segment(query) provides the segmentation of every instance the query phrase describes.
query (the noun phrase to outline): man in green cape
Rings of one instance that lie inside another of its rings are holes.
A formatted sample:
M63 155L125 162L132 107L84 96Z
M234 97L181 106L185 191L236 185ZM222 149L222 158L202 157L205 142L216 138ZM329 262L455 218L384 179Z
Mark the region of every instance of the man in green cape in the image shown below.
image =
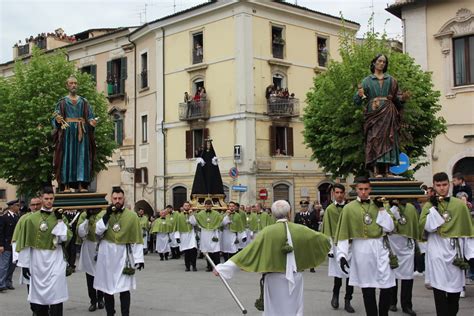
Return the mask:
M420 218L420 229L425 232L424 236L427 240L426 259L425 283L432 285L437 315L456 315L459 309L459 297L465 283L465 256L468 260L474 258L474 250L470 241L474 235L470 213L465 203L454 197L449 197L449 179L447 173L441 172L433 175L433 186L436 193L424 206Z
M104 307L103 293L99 290L94 289L93 285L96 272L97 248L98 239L95 233L96 229L96 224L104 215L106 211L100 209L94 210L89 209L82 212L79 218L77 228L77 234L79 238L76 239L76 243L81 246L80 256L79 257L78 270L86 273L86 280L90 302L89 311L91 312L97 309L103 309Z
M248 272L264 273L264 303L265 315L303 315L303 276L301 271L317 266L325 260L330 247L330 241L326 236L301 225L288 222L291 217L289 203L280 199L272 204L272 213L277 220L275 224L263 229L250 244L223 264L217 265L215 273L229 280L237 270L241 269Z
M342 279L346 279L346 291L344 299L345 303L344 308L348 313L353 313L355 312L350 302L352 298L354 288L349 283L348 274L342 271L335 258L335 254L337 250L335 243L337 226L343 208L346 203L345 200L345 186L337 182L332 188L335 199L334 203L330 204L326 209L323 219L322 233L329 237L331 240L331 249L328 255L329 259L328 266L328 276L334 277L333 295L331 301L331 306L336 310L339 306L339 295L342 284Z
M396 278L396 285L392 288L390 308L391 311L397 311L397 304L398 284L397 280L401 280L401 305L403 313L413 316L417 316L413 310L412 297L413 283L415 267L415 250L416 242L419 238L418 219L418 213L414 205L403 200L393 200L389 203L393 206L390 209L396 221L396 231L388 236L392 250L397 257L399 266L393 270Z
M345 272L351 262L349 274L349 285L361 287L363 295L365 309L368 316L388 316L390 302L390 288L395 287L395 277L390 265L390 259L389 242L384 235L393 231L395 227L392 217L386 209L380 197L376 197L372 201L369 197L371 192L369 179L365 177L359 177L355 179L356 185L357 199L345 205L338 223L336 235L336 260L340 263L341 269ZM380 289L379 303L377 308L376 295L376 288Z
M160 261L167 260L169 256L171 239L170 235L172 230L172 224L169 216L166 209L160 211L159 216L153 223L150 231L152 234L156 234L156 246L155 251L160 255Z
M192 266L192 271L197 271L196 263L197 255L197 247L196 234L194 228L194 226L190 223L189 219L193 212L190 202L186 201L183 205L183 211L178 213L176 218L175 225L175 238L179 245L179 250L184 253L185 267L185 271L189 272Z
M238 212L237 204L231 200L228 204L228 209L223 219L223 228L221 236L221 249L225 261L235 254L238 250L238 246L241 240L246 241L247 237L244 227L244 223L242 217Z
M128 209L124 209L124 191L119 187L114 187L112 191L112 204L108 206L106 212L103 216L96 224L95 232L101 239L99 245L97 257L96 272L94 283L94 288L104 293L105 308L108 315L114 315L115 311L114 293L120 293L121 309L121 315L129 316L130 310L131 290L136 288L136 282L134 274L136 269L140 270L144 268L142 231L138 217L136 213Z
M258 231L258 227L257 216L255 212L252 212L252 207L251 205L248 205L244 206L244 211L240 212L243 222L244 222L245 230L247 237L245 243L242 243L242 248L243 248L247 245L253 240L256 235Z
M139 210L138 208L137 214L139 218L140 225L142 229L143 237L143 247L144 255L147 255L148 251L148 239L149 235L150 223L148 215L146 214L145 213L144 209L140 208Z

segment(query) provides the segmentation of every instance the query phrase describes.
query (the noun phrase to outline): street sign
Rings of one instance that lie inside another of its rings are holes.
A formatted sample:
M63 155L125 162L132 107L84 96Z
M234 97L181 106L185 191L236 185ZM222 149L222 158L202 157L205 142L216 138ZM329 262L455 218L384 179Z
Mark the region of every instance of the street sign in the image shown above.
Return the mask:
M262 189L260 189L259 192L259 196L260 200L267 200L268 196L268 191L264 188Z
M235 191L242 192L246 192L248 188L247 186L237 185L233 186L232 185L232 190Z
M399 157L399 165L390 167L390 171L394 174L401 174L407 171L410 165L409 158L406 154L402 152Z
M233 168L230 168L229 172L229 176L234 179L236 179L238 176L238 169L235 167L231 167Z

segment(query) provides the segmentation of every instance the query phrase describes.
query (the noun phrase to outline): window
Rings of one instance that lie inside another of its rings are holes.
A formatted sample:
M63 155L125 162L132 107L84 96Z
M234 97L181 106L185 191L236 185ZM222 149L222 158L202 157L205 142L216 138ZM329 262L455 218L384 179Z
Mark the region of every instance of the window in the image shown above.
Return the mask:
M318 59L318 65L321 67L327 67L328 57L327 38L319 37L317 37L317 41Z
M134 178L135 183L142 184L148 184L148 169L145 167L141 168L136 168L134 174L135 175Z
M107 62L107 92L108 96L124 95L125 91L125 81L127 77L127 57L120 58Z
M189 158L200 157L202 151L204 146L204 140L209 137L209 129L205 128L201 129L197 129L186 131L186 158L191 159Z
M141 85L140 86L142 89L148 87L148 81L147 64L148 62L147 53L143 53L142 55L141 53L141 64L140 81Z
M282 89L287 88L287 85L285 76L279 73L277 73L272 76L272 81L274 85L274 88L277 89L281 88Z
M5 200L6 198L6 189L0 189L0 200Z
M270 126L270 156L278 156L282 155L287 156L294 156L293 141L293 128L289 127L281 126Z
M18 50L17 52L18 56L20 56L24 55L29 54L29 45L28 43L23 45L18 46Z
M193 64L202 63L203 61L203 34L204 33L200 32L192 35L193 37L193 41L192 56Z
M283 35L283 28L275 26L272 26L272 54L274 58L284 59L284 49L285 41Z
M284 184L278 184L273 187L273 200L274 202L278 200L284 200L289 202L290 201L289 197L290 197L289 191L290 187L288 185Z
M113 121L114 125L114 139L116 143L120 146L124 145L123 144L124 133L123 128L123 114L117 111L115 111L112 116Z
M141 116L142 136L142 143L146 143L148 142L147 133L147 115L142 115L144 116Z
M173 196L173 208L176 210L180 209L187 200L187 190L185 187L181 186L176 186L178 187L173 188L172 192Z
M474 84L474 35L469 35L471 36L467 36L453 39L454 55L454 66L455 86Z
M97 82L96 78L97 66L95 65L87 65L89 66L85 66L80 69L81 71L81 72L89 74L93 79L95 83L96 82Z

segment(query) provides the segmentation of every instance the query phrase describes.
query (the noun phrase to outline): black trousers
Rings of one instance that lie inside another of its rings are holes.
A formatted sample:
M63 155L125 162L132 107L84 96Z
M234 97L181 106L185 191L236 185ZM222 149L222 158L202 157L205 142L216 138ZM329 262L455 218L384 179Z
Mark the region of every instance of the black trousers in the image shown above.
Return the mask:
M220 252L215 252L213 253L208 253L209 256L214 263L216 265L220 264ZM207 267L208 269L212 269L212 265L207 261Z
M223 256L224 262L226 261L234 255L236 254L234 253L223 253Z
M413 307L412 302L413 279L409 280L401 280L401 297L400 295L401 305L402 309L410 308L411 309ZM390 305L397 305L398 299L397 301L398 291L398 280L396 280L396 286L391 288L391 300Z
M334 284L333 291L333 295L339 297L340 289L342 285L342 278L334 277ZM346 281L346 288L344 300L351 300L353 295L354 287L349 285L349 278L347 278Z
M435 300L436 312L437 316L453 316L457 315L459 308L459 303L460 293L448 293L439 289L433 288L434 300Z
M195 248L190 249L184 250L184 255L185 265L188 270L191 266L195 268L196 268L197 253L197 249Z
M89 295L91 305L94 305L98 303L103 301L103 292L102 292L98 290L94 289L93 285L94 281L94 276L90 275L86 273L86 277L88 292L88 297Z
M126 291L124 292L120 292L120 296L121 314L123 316L129 316L130 314L130 304L131 298L130 291ZM106 310L107 316L111 316L115 314L115 304L114 295L110 295L106 293L104 293L105 308Z
M31 303L31 307L34 313L38 316L62 316L63 314L63 303L61 303L53 305L42 305Z
M179 259L180 257L180 252L179 247L171 247L171 251L172 259Z
M376 294L376 288L362 288L364 303L365 308L367 316L388 316L390 302L391 288L385 289L380 289L379 302L378 308L377 309Z
M70 267L75 268L76 266L75 262L76 264L77 249L75 239L76 241L76 234L73 234L71 241L68 244L66 248L67 254L67 261Z
M169 252L165 252L167 253L159 253L160 259L162 259L166 258L166 260L168 260L169 254Z

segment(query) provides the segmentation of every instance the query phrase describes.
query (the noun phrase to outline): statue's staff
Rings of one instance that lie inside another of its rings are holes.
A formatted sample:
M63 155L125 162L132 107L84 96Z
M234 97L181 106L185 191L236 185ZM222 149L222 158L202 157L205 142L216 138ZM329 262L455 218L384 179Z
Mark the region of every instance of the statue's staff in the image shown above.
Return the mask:
M227 281L219 274L220 275L218 275L231 295L234 300L238 306L241 310L243 314L247 314L247 310L246 309L240 301L234 292L231 288ZM207 260L215 271L216 267L214 263L210 257L209 257L208 253L204 253L204 257L205 256Z

